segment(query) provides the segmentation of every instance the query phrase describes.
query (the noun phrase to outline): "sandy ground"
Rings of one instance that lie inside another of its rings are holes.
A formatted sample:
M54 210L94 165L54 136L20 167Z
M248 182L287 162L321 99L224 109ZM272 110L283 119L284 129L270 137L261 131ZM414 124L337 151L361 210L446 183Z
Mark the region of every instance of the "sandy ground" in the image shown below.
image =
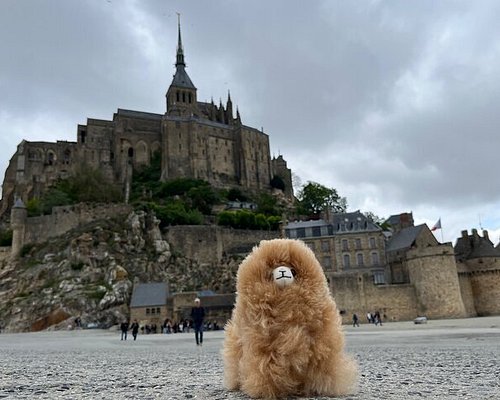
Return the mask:
M13 334L0 334L0 398L75 399L248 399L243 393L226 391L222 384L223 369L220 353L224 335L223 331L205 332L204 347L196 347L193 334L151 335L140 335L137 341L120 341L119 333L114 330L81 330L74 331ZM362 324L360 328L345 327L348 351L356 357L360 366L360 384L358 393L345 399L500 399L500 316L470 319L429 321L426 325L415 325L410 322L387 323L382 326Z

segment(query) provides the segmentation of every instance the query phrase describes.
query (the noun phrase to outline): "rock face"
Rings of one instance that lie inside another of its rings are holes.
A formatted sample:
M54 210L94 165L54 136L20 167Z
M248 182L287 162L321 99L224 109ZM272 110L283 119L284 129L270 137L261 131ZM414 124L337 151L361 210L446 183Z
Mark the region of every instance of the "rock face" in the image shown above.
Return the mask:
M23 247L19 259L3 265L0 270L0 325L6 332L13 332L63 328L74 325L75 318L79 317L83 326L93 322L104 328L119 322L128 315L128 306L134 282L169 282L171 292L208 289L221 293L233 292L235 275L242 256L224 254L218 262L186 258L180 249L172 249L159 228L158 220L154 216L141 212L133 212L125 218L110 218L97 221L75 229L60 237L53 238L42 244Z

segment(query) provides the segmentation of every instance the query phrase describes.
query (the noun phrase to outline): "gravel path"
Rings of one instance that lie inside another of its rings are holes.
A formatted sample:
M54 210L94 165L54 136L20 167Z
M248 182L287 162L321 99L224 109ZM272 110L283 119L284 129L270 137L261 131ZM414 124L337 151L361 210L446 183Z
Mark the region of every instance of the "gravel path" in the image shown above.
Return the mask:
M24 399L28 398L51 399L249 399L241 393L227 392L222 385L222 365L220 353L224 332L206 332L203 348L195 346L193 334L154 335L140 335L137 341L120 341L116 331L85 330L80 331L15 334L0 334L0 398ZM410 322L385 324L381 327L363 325L359 328L346 327L348 350L358 359L360 366L360 387L358 393L345 399L500 399L500 316L462 320L431 321L426 325L414 325Z

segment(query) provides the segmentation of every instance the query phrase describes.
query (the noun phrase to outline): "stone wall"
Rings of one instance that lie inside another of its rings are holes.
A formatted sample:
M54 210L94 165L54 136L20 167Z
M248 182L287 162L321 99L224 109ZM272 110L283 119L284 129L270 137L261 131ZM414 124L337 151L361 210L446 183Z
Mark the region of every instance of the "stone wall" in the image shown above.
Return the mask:
M461 295L464 305L467 317L473 317L477 315L475 304L474 295L469 274L465 273L459 273L459 283L460 287Z
M471 283L472 291L474 295L474 302L478 317L479 316L500 315L500 270L491 270L489 271L482 271L472 272L469 277Z
M453 247L447 243L442 245L412 249L407 254L410 283L414 285L418 301L418 313L431 318L461 318L467 316L461 295Z
M41 243L52 237L56 237L82 225L100 219L104 219L120 215L125 215L131 212L132 208L128 205L122 204L91 205L85 204L79 204L72 206L68 206L54 207L51 215L47 215L27 218L25 227L24 244L31 243Z
M360 322L366 322L366 312L372 312L379 311L385 321L394 321L414 319L417 315L417 301L414 287L408 284L400 285L374 285L372 276L368 273L347 273L335 276L331 284L333 297L334 297L339 310L342 314L344 323L349 323L354 312L360 317Z
M226 256L234 254L247 254L262 240L267 240L277 238L280 232L274 231L238 230L213 226L204 225L202 226L175 226L169 227L166 233L166 239L171 246L172 252L179 251L184 256L190 259L201 260L206 263L210 263L214 264L219 262Z

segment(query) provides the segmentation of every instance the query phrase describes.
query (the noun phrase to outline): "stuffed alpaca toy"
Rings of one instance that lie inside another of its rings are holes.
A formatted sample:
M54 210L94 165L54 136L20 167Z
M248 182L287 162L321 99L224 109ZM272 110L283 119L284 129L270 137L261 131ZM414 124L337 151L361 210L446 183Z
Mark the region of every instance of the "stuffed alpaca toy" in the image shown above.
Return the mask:
M230 390L241 390L253 398L278 398L290 396L339 396L353 393L357 385L357 366L355 361L344 353L344 337L338 312L322 269L311 250L302 241L285 239L261 241L240 265L237 274L237 297L231 320L227 323L223 350L224 368L224 384Z

